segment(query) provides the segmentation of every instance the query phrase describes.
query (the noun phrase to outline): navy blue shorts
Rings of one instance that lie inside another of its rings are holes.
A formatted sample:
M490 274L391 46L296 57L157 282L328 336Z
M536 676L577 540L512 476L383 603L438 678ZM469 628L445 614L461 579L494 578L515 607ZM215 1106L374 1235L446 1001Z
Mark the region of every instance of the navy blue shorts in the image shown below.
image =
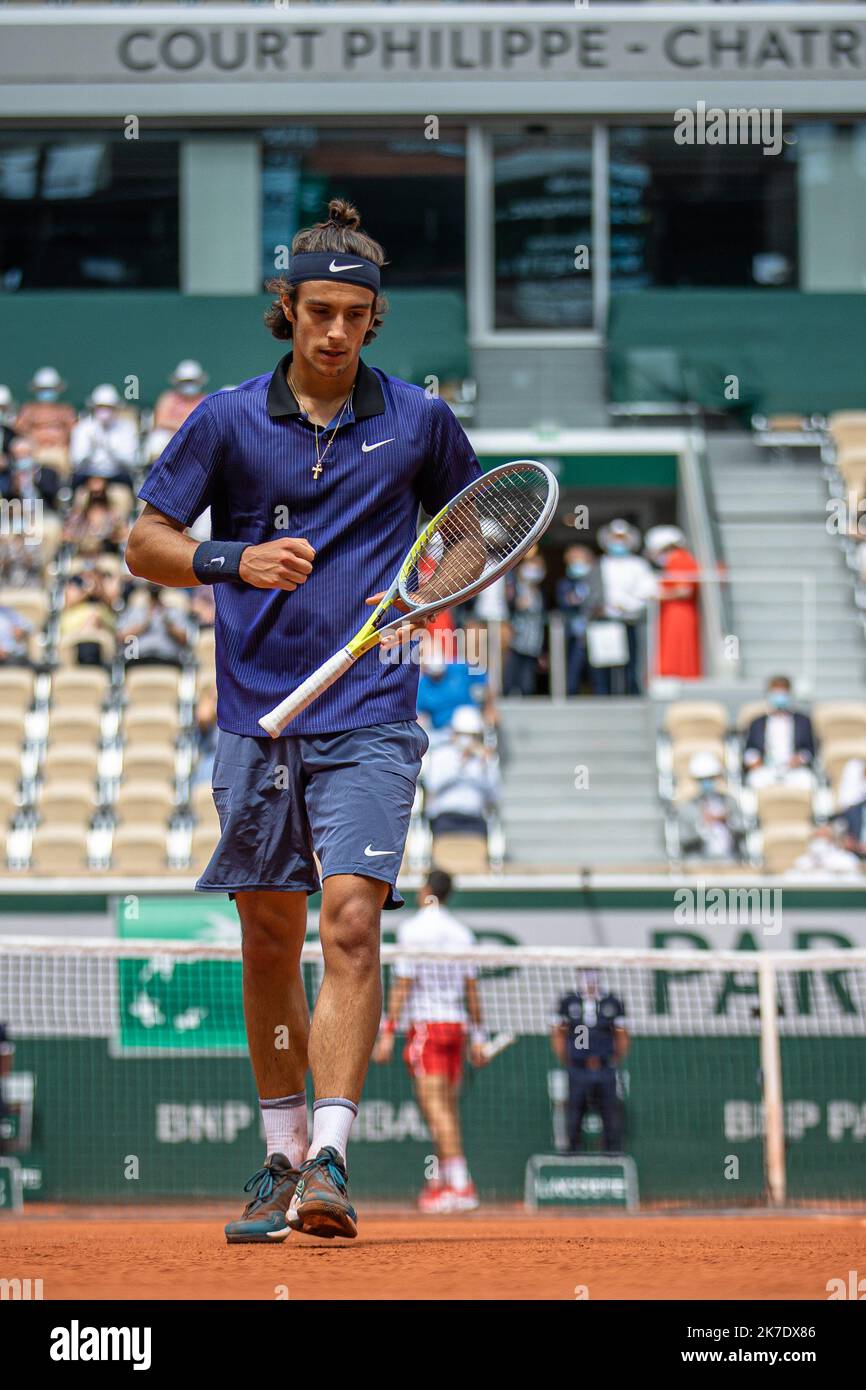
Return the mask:
M418 773L429 740L415 720L381 724L330 735L284 735L275 740L219 731L213 775L213 795L221 826L221 839L196 886L198 890L228 892L263 890L318 892L321 885L314 854L319 858L322 879L335 874L356 874L381 880L391 885L385 909L404 905L394 886L401 865Z

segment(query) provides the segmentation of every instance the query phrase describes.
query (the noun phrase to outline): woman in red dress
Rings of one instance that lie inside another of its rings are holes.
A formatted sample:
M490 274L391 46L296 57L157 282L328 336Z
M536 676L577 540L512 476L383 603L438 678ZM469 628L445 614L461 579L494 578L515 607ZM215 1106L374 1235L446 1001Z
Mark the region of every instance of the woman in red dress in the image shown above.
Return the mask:
M655 659L655 675L694 680L702 675L700 643L700 620L698 594L699 565L686 546L684 534L675 525L650 528L645 537L645 549L651 561L663 570L659 582L659 612Z

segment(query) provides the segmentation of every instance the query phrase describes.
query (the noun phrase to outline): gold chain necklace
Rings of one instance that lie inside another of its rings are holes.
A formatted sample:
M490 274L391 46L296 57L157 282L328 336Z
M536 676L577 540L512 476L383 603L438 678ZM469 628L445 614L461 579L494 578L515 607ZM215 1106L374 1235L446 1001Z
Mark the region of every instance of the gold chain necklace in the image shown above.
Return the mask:
M343 416L353 397L354 389L354 384L352 389L344 402L335 427L322 453L319 449L319 427L317 422L313 420L315 435L316 462L312 470L313 476L317 481L323 470L323 461L340 427ZM288 383L298 402L309 418L310 410L305 405L293 383L291 376L289 376Z

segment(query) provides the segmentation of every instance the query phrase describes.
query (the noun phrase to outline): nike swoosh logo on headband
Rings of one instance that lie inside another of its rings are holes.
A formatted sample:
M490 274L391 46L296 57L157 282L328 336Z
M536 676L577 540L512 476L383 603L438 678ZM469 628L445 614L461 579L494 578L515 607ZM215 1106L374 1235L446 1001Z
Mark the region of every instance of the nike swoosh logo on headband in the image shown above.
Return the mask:
M342 271L354 268L362 268L363 263L355 263L343 265L337 265L332 258L329 268L331 272L335 272Z
M370 452L390 442L394 442L396 437L391 437L391 438L369 444L365 441L361 445L362 452Z

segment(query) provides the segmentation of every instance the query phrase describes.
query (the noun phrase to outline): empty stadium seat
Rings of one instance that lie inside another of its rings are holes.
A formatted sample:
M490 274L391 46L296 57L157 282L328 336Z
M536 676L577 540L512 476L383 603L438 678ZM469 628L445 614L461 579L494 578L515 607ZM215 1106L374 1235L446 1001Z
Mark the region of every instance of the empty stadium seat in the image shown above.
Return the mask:
M785 824L768 828L763 834L763 857L765 871L774 874L783 873L792 867L799 856L806 849L812 833L812 826L808 824L804 825Z
M773 826L810 823L812 818L812 792L807 788L779 785L760 789L757 794L758 819L763 829Z
M91 784L96 777L98 752L95 743L68 743L60 741L47 749L41 770L43 787L56 782L82 779Z
M17 785L21 774L21 747L20 742L4 742L0 746L0 779L4 783Z
M111 867L113 872L123 874L162 875L167 869L167 851L165 830L149 824L138 823L119 826L114 835L112 844Z
M99 668L76 667L57 670L52 679L52 704L55 711L60 707L66 708L81 705L91 708L102 708L108 688L108 674Z
M190 803L193 815L196 821L209 818L216 813L210 784L202 782L193 787L190 797Z
M64 826L51 824L38 827L34 834L29 871L41 875L70 874L83 874L88 872L87 831L81 826Z
M131 706L126 710L123 723L124 735L127 745L139 742L155 743L166 742L174 746L177 736L179 713L177 704L143 702Z
M198 875L204 870L212 855L219 838L219 824L217 819L216 823L204 821L196 827L193 833L191 843L191 858L190 871Z
M170 782L174 781L176 757L174 744L167 739L160 742L127 743L123 751L123 773L124 779L136 776L142 779L164 780Z
M769 707L765 699L747 702L738 710L736 721L736 728L744 735L753 721L761 716L769 713Z
M70 826L89 826L96 808L96 800L92 781L82 778L54 779L44 784L37 807L41 822L45 824L63 823Z
M101 726L101 711L97 704L54 705L49 715L48 728L48 741L52 746L57 742L83 744L91 743L95 746L99 741Z
M137 666L133 663L127 668L124 689L125 697L130 707L146 704L162 706L176 704L178 697L180 674L177 668L156 666Z
M0 669L0 715L16 710L23 714L30 708L33 702L34 686L34 676L31 671L21 668Z
M866 739L866 703L858 701L829 701L816 704L812 713L812 721L815 732L822 745L847 740Z
M489 872L489 861L486 841L480 837L449 833L434 837L432 844L432 862L435 867L452 874L485 874Z
M669 706L665 717L664 726L672 741L677 742L686 739L704 742L709 739L713 744L724 738L729 722L726 708L721 702L707 701L680 701Z
M174 798L171 785L167 782L137 777L124 780L120 787L116 809L119 822L126 824L136 822L142 824L165 826L174 807Z

